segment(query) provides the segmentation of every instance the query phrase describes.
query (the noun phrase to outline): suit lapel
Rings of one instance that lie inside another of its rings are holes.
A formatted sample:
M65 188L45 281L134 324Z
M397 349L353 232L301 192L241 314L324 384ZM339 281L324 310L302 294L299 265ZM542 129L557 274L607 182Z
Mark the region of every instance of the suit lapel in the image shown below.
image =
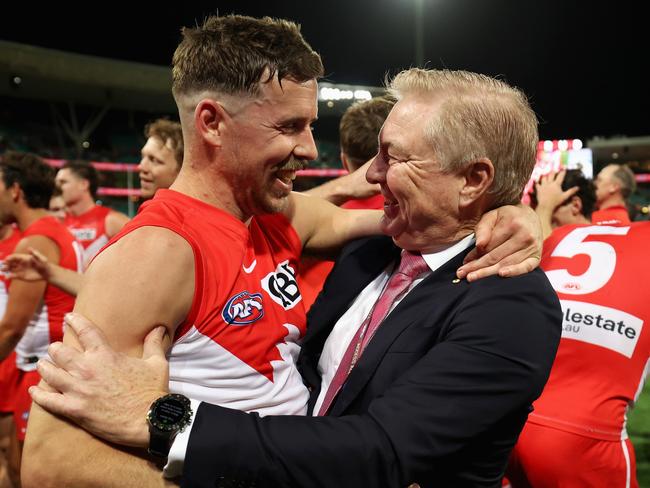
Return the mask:
M341 415L365 387L392 344L403 331L414 324L424 321L430 321L439 305L437 297L447 301L450 297L444 290L452 285L452 281L456 278L455 271L462 263L463 258L469 250L464 250L430 275L413 289L398 305L381 324L361 357L335 401L328 415L336 416Z
M384 236L379 236L354 242L345 248L335 267L326 281L322 292L312 307L307 317L307 332L302 344L302 348L298 363L301 374L306 382L314 387L314 392L318 392L320 377L317 368L321 353L325 343L332 329L351 303L368 284L377 277L390 262L395 260L400 251L393 243L391 239ZM310 402L316 401L313 397Z
M308 314L308 327L302 346L306 348L316 348L320 351L331 330L352 302L370 282L376 278L390 262L395 260L400 251L388 237L375 237L361 242L339 260L324 286L323 291Z

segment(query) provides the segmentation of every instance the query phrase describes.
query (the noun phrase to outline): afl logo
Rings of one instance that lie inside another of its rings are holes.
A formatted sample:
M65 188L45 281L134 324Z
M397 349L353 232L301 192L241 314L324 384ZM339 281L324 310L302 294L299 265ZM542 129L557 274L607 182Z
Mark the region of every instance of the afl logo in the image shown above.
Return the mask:
M562 288L566 290L576 290L576 291L581 289L581 287L579 283L572 282L568 282L564 284L563 284Z
M264 313L262 302L262 295L259 293L252 294L247 291L243 291L230 298L224 307L222 313L222 317L225 322L231 325L248 325L258 320L263 317Z

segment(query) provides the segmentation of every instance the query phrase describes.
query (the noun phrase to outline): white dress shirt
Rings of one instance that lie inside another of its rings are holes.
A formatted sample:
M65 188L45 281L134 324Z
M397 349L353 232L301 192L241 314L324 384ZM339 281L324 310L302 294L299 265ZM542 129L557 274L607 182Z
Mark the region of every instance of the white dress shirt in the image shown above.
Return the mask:
M330 384L346 351L360 326L371 312L375 305L394 270L396 263L392 263L360 293L348 309L337 322L325 343L318 365L318 371L321 376L321 390L313 410L313 416L317 415L321 407ZM429 269L412 282L407 292L393 302L389 314L420 282L463 250L474 244L474 234L471 234L458 242L441 251L422 255Z

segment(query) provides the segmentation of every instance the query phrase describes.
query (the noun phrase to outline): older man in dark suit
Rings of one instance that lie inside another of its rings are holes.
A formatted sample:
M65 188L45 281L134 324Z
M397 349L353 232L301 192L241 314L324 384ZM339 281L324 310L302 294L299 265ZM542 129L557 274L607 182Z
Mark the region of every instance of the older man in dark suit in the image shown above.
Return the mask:
M536 118L522 93L499 80L463 71L410 69L397 75L390 87L398 101L381 131L379 152L367 174L368 181L380 184L385 201L382 229L386 235L355 242L343 252L309 316L310 323L299 362L304 378L311 390L310 417L254 415L194 401L194 423L174 440L168 469L169 475L184 457L183 486L404 487L408 485L462 487L499 487L508 455L546 381L560 337L561 312L558 301L544 274L539 270L513 278L490 277L473 283L457 279L455 273L474 243L473 229L482 215L496 206L517 202L534 165L538 137ZM164 364L161 351L146 353L148 364L126 356L120 367L93 328L78 318L70 322L86 346L114 359L104 362L112 373L136 360L138 375L123 376L148 391L166 392L164 376L156 383L140 377ZM149 436L142 420L124 419L124 427L100 428L101 415L92 411L76 417L81 425L111 441L149 447ZM190 403L178 398L153 404L155 411L166 404L168 424L177 430L184 426ZM152 336L147 351L160 339Z

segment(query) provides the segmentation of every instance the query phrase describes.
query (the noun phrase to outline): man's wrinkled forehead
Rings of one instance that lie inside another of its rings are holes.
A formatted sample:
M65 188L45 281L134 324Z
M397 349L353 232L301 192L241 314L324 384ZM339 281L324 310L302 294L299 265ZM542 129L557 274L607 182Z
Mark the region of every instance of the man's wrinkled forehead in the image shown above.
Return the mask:
M400 101L393 107L385 121L379 134L379 145L405 153L408 152L408 148L404 142L405 135L412 133L413 130L421 130L422 128L419 124L414 123L422 117L421 113L417 112L416 107L411 103L404 103Z

